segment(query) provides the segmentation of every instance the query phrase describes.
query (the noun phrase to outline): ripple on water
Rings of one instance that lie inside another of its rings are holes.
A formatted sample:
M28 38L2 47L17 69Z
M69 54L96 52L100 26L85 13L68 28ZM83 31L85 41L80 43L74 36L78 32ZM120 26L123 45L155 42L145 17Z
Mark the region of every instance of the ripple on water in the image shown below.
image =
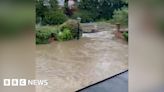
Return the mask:
M37 87L38 92L73 92L79 89L99 81L109 77L110 76L117 73L122 71L128 68L128 45L120 42L113 39L114 35L109 31L105 31L101 32L85 34L84 34L82 39L78 40L74 40L65 42L54 42L50 44L46 45L38 45L36 50L37 54L36 61L36 77L39 79L48 79L49 81L49 85L45 87ZM38 89L42 89L42 91L40 90Z

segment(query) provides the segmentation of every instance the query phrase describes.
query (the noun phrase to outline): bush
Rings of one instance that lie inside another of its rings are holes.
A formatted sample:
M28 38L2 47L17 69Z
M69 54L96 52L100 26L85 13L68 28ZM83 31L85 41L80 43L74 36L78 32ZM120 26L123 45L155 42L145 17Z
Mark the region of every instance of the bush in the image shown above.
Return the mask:
M128 32L124 32L123 34L124 38L128 41Z
M110 21L113 23L119 23L124 26L128 26L128 8L126 7L124 7L120 9L114 11L113 19Z
M60 26L60 30L63 31L66 29L69 29L74 39L75 38L79 36L82 36L82 30L79 24L79 28L80 32L78 35L78 22L75 20L69 20L67 21Z
M36 44L47 44L50 37L51 38L52 36L56 37L57 31L58 31L56 27L42 27L40 28L36 28Z
M64 41L73 39L73 35L72 35L70 30L65 28L62 33L61 30L58 34L57 40L58 39L60 41Z
M71 40L76 38L82 36L82 30L80 26L79 24L79 26L80 34L78 31L78 22L75 20L69 20L67 21L58 27L54 26L48 26L40 27L36 27L36 44L45 44L49 43L49 39L53 37L56 37L53 39L56 39L60 41L62 41Z
M94 22L95 20L98 21L99 19L103 19L107 20L111 19L112 15L113 15L113 11L116 9L118 9L124 6L124 5L126 6L128 5L123 2L121 1L123 0L80 0L79 4L78 5L79 10L84 10L88 12L88 13L94 15L90 18L94 18ZM84 12L83 14L86 15L84 14L88 15L88 14Z
M53 11L46 13L45 18L43 21L46 23L44 24L54 25L58 25L63 23L68 19L66 15L61 11L57 10L59 11Z
M94 16L91 12L82 10L79 12L74 12L73 16L71 17L74 19L78 18L76 17L81 17L81 21L82 23L86 23L95 21L95 14Z

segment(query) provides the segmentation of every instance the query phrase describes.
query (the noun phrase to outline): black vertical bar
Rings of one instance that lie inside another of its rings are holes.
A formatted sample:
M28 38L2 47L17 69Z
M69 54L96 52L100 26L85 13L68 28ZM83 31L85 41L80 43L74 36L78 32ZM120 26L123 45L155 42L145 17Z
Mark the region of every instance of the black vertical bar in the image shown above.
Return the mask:
M77 36L77 40L81 39L80 38L80 34L79 30L80 32L79 25L79 21L78 24L78 29Z

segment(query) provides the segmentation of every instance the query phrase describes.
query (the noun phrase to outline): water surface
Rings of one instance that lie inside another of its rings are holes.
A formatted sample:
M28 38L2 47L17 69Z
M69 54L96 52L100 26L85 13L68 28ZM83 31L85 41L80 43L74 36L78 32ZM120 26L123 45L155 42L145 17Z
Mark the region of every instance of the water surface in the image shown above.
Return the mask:
M104 79L109 77L124 70L128 68L128 46L126 42L120 41L117 40L113 38L114 36L111 31L103 31L101 32L84 34L83 37L79 40L75 40L63 42L52 42L51 44L43 45L37 45L36 49L36 56L37 54L36 63L36 78L39 79L48 79L49 81L49 85L47 86L39 86L36 88L38 92L73 92L84 87Z

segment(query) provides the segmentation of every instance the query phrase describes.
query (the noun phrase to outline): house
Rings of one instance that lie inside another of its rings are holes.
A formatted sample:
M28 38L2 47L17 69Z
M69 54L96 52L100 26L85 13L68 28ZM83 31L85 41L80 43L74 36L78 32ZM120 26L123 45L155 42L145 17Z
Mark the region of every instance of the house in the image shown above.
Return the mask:
M67 3L68 1L68 5L69 9L73 9L75 5L75 0L68 0Z
M64 4L67 3L68 3L68 6L70 9L73 8L77 1L78 2L81 0L57 0L60 7L64 7ZM49 0L44 0L44 4L45 6L49 6L50 4L49 5Z
M77 3L75 2L80 2L80 0L58 0L59 5L63 7L64 5L64 3L68 3L68 7L72 8L72 6L73 6Z
M63 3L67 4L67 7L65 7L65 14L69 16L72 16L75 11L77 11L77 2L81 0L65 0L65 2Z

